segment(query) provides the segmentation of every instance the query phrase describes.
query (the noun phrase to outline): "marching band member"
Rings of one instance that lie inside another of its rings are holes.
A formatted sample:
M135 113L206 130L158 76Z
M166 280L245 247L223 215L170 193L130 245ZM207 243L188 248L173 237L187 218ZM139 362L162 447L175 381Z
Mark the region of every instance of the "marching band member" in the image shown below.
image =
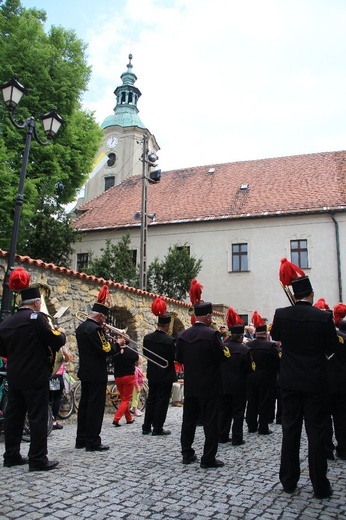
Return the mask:
M220 398L219 425L219 443L224 443L231 442L233 446L239 446L244 444L243 435L243 427L244 417L247 399L247 385L248 375L252 367L250 353L250 349L243 343L244 333L244 323L233 308L229 307L226 318L230 336L225 339L224 344L229 349L230 355L225 362L221 364L222 388L222 394ZM229 437L232 424L232 438Z
M94 304L86 320L77 327L76 336L79 355L79 365L78 376L81 381L82 392L78 412L76 442L75 446L78 450L86 447L86 451L104 451L109 449L108 445L102 444L100 434L104 417L105 399L108 378L107 369L107 357L113 354L112 346L106 337L103 328L109 313L109 307L100 302L106 302L107 291L103 291L104 287L99 293L98 302Z
M165 301L159 297L153 301L152 308L152 312L158 317L157 328L154 332L146 335L143 340L143 354L148 357L147 377L149 386L149 392L146 404L145 416L141 431L145 435L152 433L153 436L165 436L171 434L170 430L165 430L163 427L166 419L173 383L176 379L174 364L176 348L174 338L168 334L171 321L171 315L166 312L166 306ZM167 368L161 367L156 363L151 363L150 358L153 353L167 360Z
M18 312L6 318L0 325L0 356L7 357L7 374L9 389L5 423L5 443L4 466L9 467L29 463L29 471L45 471L55 469L59 462L55 460L47 460L47 431L49 396L49 386L48 381L51 374L51 357L52 351L56 352L67 342L63 329L56 330L50 326L45 316L40 312L41 306L41 295L38 287L29 286L30 274L22 268L17 268L10 274L9 285L11 290L19 291L22 299ZM28 457L21 457L20 448L26 411L28 413L31 440Z
M280 382L282 398L282 442L280 472L280 480L285 492L294 493L300 476L299 452L302 426L304 420L308 439L309 459L309 473L315 497L321 499L330 497L333 491L327 476L327 462L325 449L326 403L328 389L327 378L327 355L333 355L338 345L338 339L331 314L313 306L314 293L309 278L293 273L293 279L286 279L284 285L290 284L293 288L294 305L276 310L271 331L272 340L281 341L282 353L280 371Z
M212 320L212 303L208 302L194 304L195 319L193 325L178 335L177 344L177 362L184 364L184 401L183 418L181 434L181 444L183 459L183 464L189 464L198 461L193 446L196 428L200 415L203 423L205 438L204 448L200 466L205 469L223 467L224 463L216 458L218 446L218 407L221 388L221 376L220 365L226 358L226 351L229 355L228 347L224 347L221 341L219 331L210 327Z

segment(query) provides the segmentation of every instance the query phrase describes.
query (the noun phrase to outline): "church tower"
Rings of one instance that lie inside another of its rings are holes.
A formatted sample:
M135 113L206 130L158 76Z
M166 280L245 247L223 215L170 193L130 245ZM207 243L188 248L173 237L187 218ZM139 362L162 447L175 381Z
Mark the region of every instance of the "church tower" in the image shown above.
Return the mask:
M160 149L154 135L144 126L138 114L137 102L142 93L135 85L137 77L132 71L132 54L129 54L129 62L126 70L121 76L122 84L115 89L116 103L113 114L106 117L101 126L104 131L103 141L95 160L95 166L85 187L85 192L83 200L79 204L90 200L115 185L132 176L142 175L143 164L140 160L143 152L143 137L146 135L149 151L156 153Z

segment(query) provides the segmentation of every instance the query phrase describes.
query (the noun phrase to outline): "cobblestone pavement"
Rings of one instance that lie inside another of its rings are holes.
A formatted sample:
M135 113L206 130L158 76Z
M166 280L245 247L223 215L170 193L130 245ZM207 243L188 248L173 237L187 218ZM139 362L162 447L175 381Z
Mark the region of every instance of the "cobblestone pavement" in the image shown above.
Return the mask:
M278 480L278 473L281 437L281 428L277 425L272 425L273 434L268 436L245 433L245 445L237 447L226 444L220 444L218 456L226 465L219 469L201 469L199 464L182 465L179 443L182 409L169 407L165 428L172 430L172 435L165 437L142 436L141 431L142 418L136 418L135 423L117 428L112 427L112 412L108 411L105 416L101 440L112 448L106 453L89 452L74 449L76 428L75 417L65 422L63 430L53 431L49 438L49 458L61 461L58 469L48 472L28 472L27 466L22 467L4 468L1 461L0 481L1 489L0 519L39 519L43 518L58 519L93 518L91 519L122 518L130 520L145 519L178 519L182 520L233 519L346 519L346 461L338 460L329 463L329 477L335 492L330 499L320 500L313 498L311 483L308 478L306 441L304 437L301 453L302 473L297 491L292 496L284 493ZM199 459L202 453L203 431L199 426L196 433L195 448ZM22 454L26 456L28 444L22 443ZM1 435L0 442L1 456L4 450L4 441Z

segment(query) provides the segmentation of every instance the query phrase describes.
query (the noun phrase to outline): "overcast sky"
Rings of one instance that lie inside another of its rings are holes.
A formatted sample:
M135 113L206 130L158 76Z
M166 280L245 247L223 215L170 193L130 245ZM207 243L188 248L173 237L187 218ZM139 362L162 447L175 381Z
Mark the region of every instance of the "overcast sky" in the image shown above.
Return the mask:
M146 127L155 135L160 147L160 167L164 170L217 163L319 152L342 150L346 148L346 34L346 0L48 0L22 0L22 6L42 8L47 12L47 32L51 25L61 25L67 29L74 29L79 37L88 44L88 61L92 68L92 78L84 100L84 107L95 112L96 119L100 124L107 115L112 114L115 103L114 89L121 84L120 76L126 69L129 53L133 54L133 71L138 77L136 84L142 94L138 102L139 116Z

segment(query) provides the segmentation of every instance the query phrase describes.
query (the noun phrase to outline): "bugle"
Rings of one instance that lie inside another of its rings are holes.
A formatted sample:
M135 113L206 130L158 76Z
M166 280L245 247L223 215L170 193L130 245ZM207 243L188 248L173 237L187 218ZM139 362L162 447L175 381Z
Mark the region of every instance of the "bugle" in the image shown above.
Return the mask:
M138 343L131 339L126 333L127 329L119 329L106 323L103 326L107 329L119 336L120 336L130 343L130 344L125 344L124 347L128 348L134 352L139 353L140 349ZM141 350L140 355L149 361L164 369L168 367L168 361L154 352L146 348L146 352L153 356L162 362L162 364L158 361L155 360L148 356L144 355ZM80 321L85 321L88 317L87 313L79 312L75 313L75 317ZM133 347L129 346L132 344L135 346Z

